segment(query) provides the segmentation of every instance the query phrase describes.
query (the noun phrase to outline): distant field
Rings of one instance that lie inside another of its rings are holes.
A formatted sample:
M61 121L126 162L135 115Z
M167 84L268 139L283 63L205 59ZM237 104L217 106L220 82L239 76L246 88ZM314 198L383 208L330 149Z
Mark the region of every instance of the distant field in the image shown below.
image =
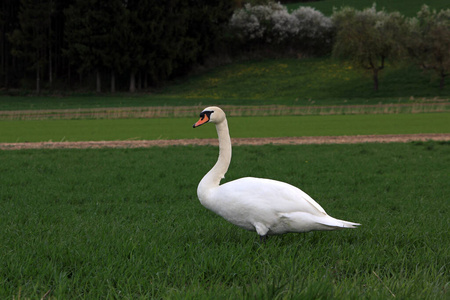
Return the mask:
M440 133L450 133L450 113L430 113L428 114L399 114L307 116L240 117L229 117L229 124L232 137L269 137L302 136L387 134ZM215 126L206 126L200 129L192 129L192 125L197 119L196 114L190 118L134 119L66 120L16 121L0 121L0 142L28 142L53 141L79 141L165 139L216 138Z
M334 7L339 8L344 6L348 6L360 9L371 7L373 3L377 3L377 9L385 8L388 11L398 11L409 17L415 16L423 4L426 4L432 8L437 10L450 8L450 3L446 0L415 0L403 1L381 0L374 1L372 0L323 0L312 2L287 4L288 8L291 10L298 8L300 5L313 7L321 11L326 15L331 15Z
M253 116L265 117L270 116L296 116L319 115L375 114L436 113L450 112L450 101L436 99L432 100L427 101L406 103L374 104L358 105L317 105L297 106L275 105L221 105L221 108L230 116L246 117ZM191 106L156 106L134 107L114 107L92 108L65 109L29 110L0 111L0 120L52 120L113 119L148 118L172 118L191 117L197 115L205 106L193 105Z
M395 295L397 299L447 299L449 284L450 230L448 221L450 185L448 179L450 160L449 143L429 143L236 147L226 181L245 176L270 177L299 186L319 202L330 215L362 223L359 229L334 232L318 232L271 237L265 245L260 245L256 234L235 227L202 207L196 198L197 183L217 159L217 147L181 147L111 150L51 150L2 152L0 156L1 185L0 192L0 299L7 299L62 299L219 299L390 299Z

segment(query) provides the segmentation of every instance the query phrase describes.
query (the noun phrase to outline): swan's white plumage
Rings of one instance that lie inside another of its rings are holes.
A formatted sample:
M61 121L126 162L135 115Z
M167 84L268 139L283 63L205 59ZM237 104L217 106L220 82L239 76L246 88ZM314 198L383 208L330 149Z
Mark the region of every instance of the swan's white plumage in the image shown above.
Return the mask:
M231 143L225 114L219 107L208 107L201 113L201 119L193 126L196 127L208 122L215 123L219 139L219 157L216 164L203 178L199 184L197 191L201 204L224 218L230 222L244 229L255 231L261 236L294 232L305 232L315 230L333 230L345 228L354 228L361 224L336 219L328 215L323 208L308 195L296 187L286 183L275 180L249 177L239 179L220 185L220 180L224 177L231 160Z

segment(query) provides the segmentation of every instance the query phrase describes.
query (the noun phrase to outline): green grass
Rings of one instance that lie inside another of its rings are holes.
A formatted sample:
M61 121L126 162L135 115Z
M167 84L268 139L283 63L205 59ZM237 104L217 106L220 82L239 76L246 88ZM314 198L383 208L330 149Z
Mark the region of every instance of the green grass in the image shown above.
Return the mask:
M395 66L389 65L380 74L380 90L375 92L370 74L365 73L349 63L341 62L326 57L324 58L296 59L272 59L238 62L223 66L174 82L149 94L131 95L75 95L62 97L50 96L0 96L0 110L39 109L58 109L104 107L154 106L167 105L171 106L204 104L225 105L259 105L268 104L291 105L332 105L422 102L424 98L432 98L450 99L450 82L443 90L439 90L439 80L430 73L424 73L416 67Z
M324 105L345 104L389 103L403 101L408 101L412 97L423 97L450 96L448 87L440 92L437 80L430 83L430 76L414 67L394 66L388 66L381 72L380 87L378 92L374 92L372 79L369 73L365 73L349 63L341 62L328 58L313 58L309 59L270 59L237 63L217 68L201 75L191 77L186 81L179 84L169 86L161 93L166 96L177 98L184 97L189 101L209 103L214 102L232 104L244 104L248 103L263 104L271 104L275 103L293 105L326 104Z
M432 8L438 10L450 8L449 2L445 0L416 0L402 1L380 0L375 1L371 0L322 0L322 1L302 3L296 3L288 4L287 6L291 11L301 6L309 6L313 7L327 15L331 15L333 11L333 7L339 8L344 6L348 6L360 9L371 7L373 3L377 3L377 9L385 8L388 12L398 11L408 17L415 16L424 3Z
M182 98L166 101L165 97L159 97L158 95L140 94L133 95L129 94L117 94L113 95L103 94L97 95L93 93L91 94L80 95L76 93L72 94L69 92L62 96L56 96L51 94L40 96L4 95L0 95L0 110L29 110L62 109L87 108L120 107L162 106L167 105L177 106L184 105L190 105Z
M1 186L0 191L0 299L38 299L48 293L48 299L152 298L175 299L292 299L387 299L392 297L391 292L399 299L448 299L450 246L448 216L450 144L431 143L236 147L227 180L249 175L274 178L299 186L319 202L331 216L362 223L360 228L346 231L283 235L270 238L266 245L260 245L256 234L237 228L202 207L196 197L196 184L216 161L217 147L171 147L163 149L2 151L0 157Z
M450 113L427 113L425 114L396 114L352 115L310 116L239 117L229 117L229 124L232 137L274 137L297 136L350 135L381 134L446 133L450 133ZM133 119L66 120L16 121L0 121L0 142L27 142L52 141L76 141L170 139L209 138L216 138L216 132L213 126L207 126L193 130L191 125L197 121L197 116L190 118Z

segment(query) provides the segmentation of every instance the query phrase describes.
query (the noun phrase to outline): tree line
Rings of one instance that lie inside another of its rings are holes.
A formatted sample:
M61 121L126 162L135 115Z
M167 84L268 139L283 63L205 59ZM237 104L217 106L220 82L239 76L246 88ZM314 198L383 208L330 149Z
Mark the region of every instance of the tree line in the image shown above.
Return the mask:
M214 0L107 0L2 0L0 11L0 89L18 88L35 89L38 93L42 88L61 90L68 88L95 88L97 92L123 90L135 91L187 73L197 64L202 64L207 57L218 52L232 57L243 53L247 56L284 55L300 57L307 56L329 55L349 60L373 74L374 90L378 90L378 74L387 66L386 62L404 61L414 63L427 70L433 70L439 76L441 90L450 71L450 9L435 11L424 5L415 18L406 18L399 13L379 10L375 6L362 10L346 7L335 10L329 18L311 7L302 7L290 12L284 5L268 0ZM108 87L101 86L108 81Z
M377 10L375 4L371 7L360 11L348 7L333 11L332 19L336 27L336 35L333 50L333 56L347 59L364 69L369 70L372 74L375 90L378 90L378 74L385 68L387 59L393 62L403 61L416 64L425 70L432 70L440 79L440 89L444 88L445 79L450 73L450 9L438 11L430 9L427 5L423 5L415 18L406 18L398 12L389 13L383 10Z
M112 93L117 87L133 92L177 75L185 74L193 64L199 63L219 46L223 26L228 23L232 13L232 1L222 0L211 1L203 0L166 0L162 1L142 0L2 0L0 11L0 88L15 88L34 86L38 93L43 88L83 85L94 80L97 92L102 91L102 82L108 77ZM122 82L128 82L128 87L123 86Z
M444 88L445 79L450 73L450 9L436 11L424 5L414 18L407 18L398 12L388 12L383 9L378 10L375 4L371 7L361 10L350 7L335 8L332 15L328 17L311 7L300 7L293 11L288 11L284 5L269 1L269 4L259 5L246 4L243 8L236 10L231 18L230 27L241 47L245 47L255 51L259 49L294 53L299 56L308 55L329 55L351 61L354 65L371 72L375 91L379 88L378 79L379 73L390 63L400 62L408 64L414 63L426 70L432 70L440 79L440 89Z

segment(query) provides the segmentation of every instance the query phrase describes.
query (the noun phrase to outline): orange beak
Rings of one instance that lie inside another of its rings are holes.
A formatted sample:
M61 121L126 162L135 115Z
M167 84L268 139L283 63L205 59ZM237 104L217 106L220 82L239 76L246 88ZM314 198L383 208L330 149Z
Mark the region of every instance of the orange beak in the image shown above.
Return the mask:
M208 114L203 114L199 120L193 125L193 128L195 128L206 123L210 120Z

